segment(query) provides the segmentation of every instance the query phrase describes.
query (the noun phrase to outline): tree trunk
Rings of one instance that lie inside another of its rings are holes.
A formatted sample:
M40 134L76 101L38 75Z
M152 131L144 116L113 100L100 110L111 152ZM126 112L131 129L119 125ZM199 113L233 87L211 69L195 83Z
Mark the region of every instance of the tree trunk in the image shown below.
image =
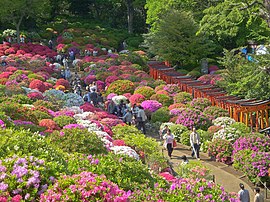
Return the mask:
M270 26L270 0L264 0L264 6L266 10L266 12L265 17L269 28Z
M17 34L16 32L17 36L17 42L19 45L20 41L20 27L22 20L24 16L22 14L17 24L15 21L16 30Z
M134 11L133 4L133 0L126 0L127 5L127 9L128 25L128 30L129 34L133 34L133 23Z

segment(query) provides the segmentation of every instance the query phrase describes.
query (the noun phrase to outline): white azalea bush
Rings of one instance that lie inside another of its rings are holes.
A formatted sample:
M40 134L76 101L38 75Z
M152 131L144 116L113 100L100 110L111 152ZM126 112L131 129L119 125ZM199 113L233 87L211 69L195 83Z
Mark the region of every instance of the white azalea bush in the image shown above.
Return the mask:
M219 117L213 120L213 124L216 126L226 127L236 122L235 121L235 120L229 117Z
M230 127L225 127L227 128L220 129L218 132L214 133L213 140L218 139L224 139L230 141L232 143L234 143L236 140L237 139L241 136L241 132L234 128Z
M116 154L119 154L128 155L128 156L133 158L137 160L139 160L139 156L136 151L131 148L127 146L114 146L110 148L112 149L111 150Z

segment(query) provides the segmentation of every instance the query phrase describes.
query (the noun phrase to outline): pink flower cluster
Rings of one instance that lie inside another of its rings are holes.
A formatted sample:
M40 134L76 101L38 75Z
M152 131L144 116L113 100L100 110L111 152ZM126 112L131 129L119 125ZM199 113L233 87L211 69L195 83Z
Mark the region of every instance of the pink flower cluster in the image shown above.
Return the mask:
M148 110L152 112L154 112L158 110L158 109L162 107L162 104L155 100L145 100L147 101L143 101L141 104L141 106L145 109L143 110Z

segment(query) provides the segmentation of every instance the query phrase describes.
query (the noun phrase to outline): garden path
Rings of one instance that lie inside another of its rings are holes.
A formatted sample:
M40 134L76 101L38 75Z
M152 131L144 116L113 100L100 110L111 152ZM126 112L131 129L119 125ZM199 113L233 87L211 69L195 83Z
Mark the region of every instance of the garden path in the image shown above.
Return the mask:
M226 191L231 192L235 192L237 193L240 189L239 187L239 183L243 183L246 189L248 189L250 194L251 200L252 202L254 197L254 193L253 191L254 185L240 172L233 169L232 167L222 163L213 161L208 157L206 153L204 153L200 152L200 160L203 165L210 169L212 175L214 175L214 181L218 184L222 185L225 189ZM191 156L191 150L188 146L177 143L177 147L174 149L170 163L171 163L173 168L176 168L180 163L181 165L182 161L181 157L184 155L188 156L189 161L198 161L197 159L193 159ZM165 157L167 157L167 152L162 145L161 149ZM160 137L154 136L150 135L154 138L158 140L157 141L161 142L162 141L158 138ZM265 197L264 190L261 189L261 191L264 195ZM266 202L270 202L270 199L266 200L264 201Z

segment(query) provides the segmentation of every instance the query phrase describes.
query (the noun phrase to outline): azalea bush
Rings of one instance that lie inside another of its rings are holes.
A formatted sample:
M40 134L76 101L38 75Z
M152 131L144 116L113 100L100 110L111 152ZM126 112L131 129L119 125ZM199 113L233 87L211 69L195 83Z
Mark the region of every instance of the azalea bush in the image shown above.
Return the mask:
M58 116L53 119L60 128L62 128L67 125L70 124L75 124L76 122L76 121L73 117L62 115L60 116Z
M176 103L174 104L173 104L168 107L169 109L170 110L184 108L186 108L186 105L181 103Z
M178 116L176 122L177 124L181 124L189 128L190 129L192 129L192 127L197 127L195 128L206 130L211 124L210 120L201 112L198 110L194 110L187 108L185 109L179 109Z
M42 195L40 199L41 202L60 200L66 200L81 201L79 200L88 201L102 200L111 201L117 201L121 200L127 201L131 193L130 192L126 192L120 189L117 185L106 179L105 175L99 176L90 172L82 172L82 173L69 176L64 176L59 179L56 183L47 190L47 192Z
M232 162L232 158L231 158L233 150L233 146L232 145L228 140L222 139L216 139L209 143L208 148L208 154L209 156L217 161L222 162L227 164L231 164Z
M147 101L143 101L141 104L141 105L144 109L145 110L149 110L150 112L154 112L158 110L158 109L162 107L162 104L155 100L145 100Z
M168 84L164 86L163 89L164 90L168 92L169 94L173 94L173 95L180 92L180 89L178 85L176 84Z
M128 80L117 80L110 84L106 92L107 94L111 93L115 93L121 95L127 93L133 93L135 88L134 83Z
M228 127L221 129L215 133L214 132L213 139L224 139L230 141L232 143L234 143L236 139L238 139L241 135L240 131L239 131L236 129L231 127Z
M180 142L181 138L181 136L183 133L188 131L189 132L188 128L187 127L180 124L171 124L173 125L169 125L169 128L174 136L176 140L176 141Z
M175 96L174 94L173 100L174 98L174 103L181 103L185 104L189 102L190 101L192 101L192 95L188 93L184 92L181 92L177 93Z
M252 182L256 184L260 184L261 182L265 183L270 184L269 174L270 162L270 154L266 152L252 151L254 150L249 149L245 149L239 151L233 155L233 161L234 159L233 167L244 172L251 181Z
M56 145L57 147L62 149L62 150L70 153L77 152L85 154L94 154L107 153L107 149L103 146L103 142L99 139L95 133L91 132L89 132L85 129L75 128L71 128L73 129L64 129L60 131L56 131L49 136L48 138L52 144Z
M52 167L55 166L56 162L48 164L43 160L32 156L18 157L20 156L13 155L12 157L4 159L0 161L1 173L1 189L2 193L5 193L12 197L19 195L25 200L30 201L37 199L42 193L46 191L49 185L53 183L51 179L55 178L57 170Z
M159 109L153 113L152 112L151 118L151 122L168 122L170 119L170 113L167 107L163 107Z
M204 111L204 109L210 106L211 106L211 102L208 99L204 98L198 98L194 99L188 103L188 106L191 108L196 109L202 111Z
M150 99L150 98L154 93L155 95L155 92L153 88L147 86L143 86L138 88L134 91L134 94L140 94L144 96L146 100Z
M206 107L203 111L203 113L211 120L213 120L219 117L229 117L229 115L228 111L223 109L219 107L213 106L210 106Z
M212 121L215 126L220 126L225 127L230 125L236 122L235 120L229 117L219 117L217 118Z
M135 95L131 95L129 99L129 100L132 105L135 104L143 102L145 99L145 97L143 95L139 94L133 94Z
M167 107L171 105L173 102L172 98L166 95L162 94L155 94L151 96L150 99L151 100L155 100L161 103L162 105Z

